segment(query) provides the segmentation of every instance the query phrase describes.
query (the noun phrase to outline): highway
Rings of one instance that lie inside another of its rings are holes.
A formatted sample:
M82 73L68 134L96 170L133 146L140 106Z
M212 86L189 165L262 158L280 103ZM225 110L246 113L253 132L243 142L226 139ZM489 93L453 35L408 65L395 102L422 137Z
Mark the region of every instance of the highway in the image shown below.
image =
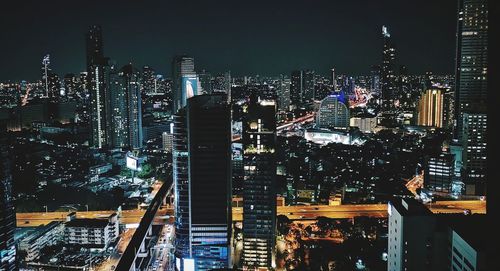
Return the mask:
M277 206L277 215L285 215L292 220L312 220L318 217L323 216L331 218L350 218L362 216L377 217L387 217L387 204L358 204L354 205L344 205L334 206L322 205L300 206ZM486 213L486 201L476 200L468 201L439 201L435 203L426 204L435 213L461 213L466 209L470 209L472 213ZM50 223L52 221L66 221L66 216L69 212L38 212L34 213L16 213L17 227L32 227ZM144 210L123 210L120 216L120 222L123 224L138 224L145 212ZM77 218L105 218L115 211L83 211L77 213ZM173 210L170 208L163 207L158 212L153 224L164 224L167 217L172 221ZM242 207L233 207L233 221L242 221Z

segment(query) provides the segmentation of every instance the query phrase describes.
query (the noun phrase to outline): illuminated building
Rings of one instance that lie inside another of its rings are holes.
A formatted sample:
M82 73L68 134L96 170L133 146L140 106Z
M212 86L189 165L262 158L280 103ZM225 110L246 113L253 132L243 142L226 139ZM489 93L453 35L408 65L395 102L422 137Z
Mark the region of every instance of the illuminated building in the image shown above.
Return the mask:
M102 34L100 26L92 26L87 33L86 39L87 59L87 86L89 90L91 101L91 106L90 110L91 118L91 132L90 145L95 148L103 148L109 146L110 142L110 136L111 118L109 100L110 102L108 81L109 79L110 66L108 63L108 59L103 56L102 43Z
M318 128L331 129L348 129L350 120L349 115L349 110L346 99L342 91L340 94L332 95L328 96L322 100L317 114L316 124Z
M291 105L298 107L302 104L303 86L303 72L301 71L293 71L291 74L290 93L290 97Z
M278 98L278 106L279 110L283 111L287 111L289 109L290 105L290 79L284 78L284 76L281 76L279 81L278 84L277 94Z
M315 98L315 72L310 70L307 70L303 72L303 95L302 102L305 103L312 103Z
M0 270L10 271L17 270L16 255L16 248L14 240L14 232L16 227L15 210L13 205L12 190L12 182L11 167L8 150L6 143L7 136L0 130L0 257L1 255L0 264Z
M394 63L396 56L396 51L394 46L392 43L391 36L386 26L383 26L382 29L383 41L383 45L382 64L380 68L380 77L381 87L382 101L382 105L385 110L389 110L393 108L394 104L395 92L395 81L396 77L394 73Z
M457 31L457 47L455 83L455 92L456 96L455 107L455 112L457 124L454 136L459 139L463 147L463 164L465 171L463 178L467 194L485 194L487 176L486 171L486 136L487 124L486 119L487 107L486 103L488 99L487 90L488 26L488 0L460 0L458 8Z
M180 262L179 270L191 270L188 266L194 264L195 270L201 271L226 268L230 267L230 240L232 227L231 220L231 120L230 108L227 102L227 95L222 93L199 95L188 99L186 108L178 112L174 126L174 154L175 160L174 177L177 202L176 209L176 229L175 256Z
M462 123L461 119L464 112L481 113L486 113L487 89L488 27L488 0L459 0L457 25L456 60L455 88L456 97L455 110L457 122L457 126L456 133L459 139L463 136Z
M130 64L123 66L119 71L112 72L110 75L109 91L110 99L109 107L111 116L111 128L109 131L111 141L110 142L111 146L119 148L129 147L134 148L141 148L143 141L142 113L141 104L141 96L139 82L139 72Z
M466 193L471 194L484 195L487 172L487 143L486 139L487 133L487 114L463 113L462 119L463 121L463 135L462 139L463 151L464 182L466 185Z
M358 116L350 118L350 126L353 127L358 127L361 132L366 133L372 133L376 127L377 125L377 117L372 115L358 115Z
M174 57L172 64L172 92L173 112L174 114L180 109L186 106L187 102L187 99L195 95L198 95L198 78L194 69L194 59L195 58L183 55Z
M451 191L452 180L454 175L454 155L447 153L442 153L437 156L432 156L428 158L425 171L424 172L424 187L432 191L435 191L447 193Z
M276 123L275 119L276 103L271 100L262 100L252 93L243 122L243 153L244 173L243 200L244 204L243 211L243 267L248 269L257 268L269 269L275 266L273 261L275 245L276 213L276 192L275 188L276 170L275 152L276 142Z
M167 152L171 153L172 151L173 138L173 134L170 132L163 132L162 135L162 142L163 150L165 150Z
M158 93L157 92L156 77L155 70L152 68L148 66L143 66L141 78L141 93L148 94Z
M421 126L429 126L439 128L443 127L444 95L440 89L428 89L421 97L419 102L418 111L418 119L417 124Z

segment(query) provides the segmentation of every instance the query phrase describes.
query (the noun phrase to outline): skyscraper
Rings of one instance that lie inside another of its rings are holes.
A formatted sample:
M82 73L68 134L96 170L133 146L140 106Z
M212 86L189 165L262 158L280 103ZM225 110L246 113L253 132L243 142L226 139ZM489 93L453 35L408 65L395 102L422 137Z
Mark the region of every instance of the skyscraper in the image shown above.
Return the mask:
M101 26L97 25L92 25L89 29L86 35L86 57L87 71L91 70L92 65L101 63L101 61L104 57L103 50L103 46L102 31Z
M275 119L276 103L271 100L261 100L257 95L252 94L243 122L243 140L244 168L245 174L244 179L243 200L244 204L243 213L243 261L244 267L269 268L274 267L273 259L275 246L276 208L276 190L275 186L276 170L275 152L276 140L276 123Z
M440 89L429 89L423 93L420 99L418 109L418 119L417 124L423 126L429 126L433 127L442 128L443 127L444 105L444 95Z
M172 85L173 113L175 113L180 109L186 106L187 102L187 99L193 96L198 95L198 78L195 71L194 66L194 58L184 55L180 56L175 56L172 63Z
M383 42L383 46L382 63L380 71L381 84L382 100L382 106L385 110L389 110L394 107L395 89L395 83L396 77L394 71L394 64L396 51L391 39L391 36L386 26L382 27Z
M147 94L151 94L156 92L156 77L155 70L149 66L143 66L141 78L141 93Z
M108 59L104 57L102 45L102 34L101 27L95 25L90 27L86 35L87 76L87 86L89 90L91 101L91 132L90 145L96 148L102 148L108 146L110 139L109 126L111 122L111 115L109 111L109 100L110 102L108 84L110 67L108 63Z
M464 153L464 166L466 173L464 181L467 187L472 188L476 184L484 183L486 179L486 128L487 94L488 18L488 0L460 0L458 7L457 26L455 96L456 94L455 110L457 125L454 135L462 142ZM474 189L477 194L481 189Z
M295 107L299 107L302 103L303 87L303 72L299 70L295 71L292 71L291 76L290 92L290 96L291 104L295 106Z
M122 148L126 147L135 148L141 148L143 143L142 128L142 117L141 98L139 78L139 71L133 68L132 63L122 67L119 71L115 71L110 74L110 82L109 86L110 98L110 102L109 106L111 117L111 129L109 129L110 137L110 145L113 147Z
M460 0L458 9L456 53L456 79L455 87L456 96L457 134L460 138L462 132L460 119L464 112L486 113L487 89L488 27L488 19L487 0Z
M15 212L12 200L12 193L11 189L12 185L12 179L9 160L8 147L6 144L6 135L0 130L0 270L10 271L17 270L16 255L16 249L14 241L14 233L16 226Z
M289 109L290 103L290 79L286 78L282 75L278 83L277 95L278 97L278 104L279 110L281 110L285 111Z
M179 111L174 126L174 177L177 202L176 211L176 246L175 255L179 260L178 270L190 270L187 266L194 261L195 270L201 271L222 268L228 268L230 263L231 211L231 199L232 195L231 182L231 116L226 94L218 93L207 95L199 95L188 99L186 108Z
M345 97L342 91L340 94L332 94L328 96L321 101L319 109L317 115L316 124L318 128L335 129L345 129L349 128L350 121L349 114L349 108Z
M310 70L307 70L303 72L303 102L310 103L312 103L315 98L315 75L314 71Z

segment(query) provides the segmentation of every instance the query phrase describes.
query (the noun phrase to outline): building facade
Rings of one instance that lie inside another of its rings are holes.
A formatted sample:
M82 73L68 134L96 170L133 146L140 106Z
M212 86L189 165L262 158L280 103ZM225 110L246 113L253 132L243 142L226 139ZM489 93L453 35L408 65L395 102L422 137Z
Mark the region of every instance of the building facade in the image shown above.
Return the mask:
M275 119L276 103L271 100L260 100L254 93L250 99L246 114L244 115L243 124L244 181L243 192L244 205L243 210L243 261L244 269L258 268L269 269L274 267L274 261L276 218L276 192L275 188L276 170L275 152L276 142L276 123Z
M422 95L419 101L418 111L417 113L418 117L417 124L421 126L429 126L438 128L442 128L444 125L444 96L442 90L438 89L427 89Z
M176 164L175 191L181 201L176 216L176 245L175 255L179 264L177 270L190 270L189 266L194 263L195 270L201 271L226 268L230 268L230 241L232 229L231 218L231 197L232 193L231 182L231 119L230 107L227 103L227 95L223 93L215 93L208 95L199 95L188 99L186 108L178 113L174 127L174 155L176 155ZM177 153L181 148L180 144L184 144L181 150L186 157L178 157L182 154ZM184 130L180 134L177 126L183 126Z
M345 129L349 128L350 122L349 113L349 109L342 91L340 95L330 95L322 100L317 114L316 124L318 128L333 129Z

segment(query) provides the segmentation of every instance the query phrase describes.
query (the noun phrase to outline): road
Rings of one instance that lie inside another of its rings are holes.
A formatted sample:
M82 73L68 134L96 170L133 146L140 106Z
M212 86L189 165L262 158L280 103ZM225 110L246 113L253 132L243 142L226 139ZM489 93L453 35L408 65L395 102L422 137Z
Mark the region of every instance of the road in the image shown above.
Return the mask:
M293 125L293 124L300 123L310 122L314 120L315 113L311 113L306 115L285 123L281 124L280 126L276 127L277 132L278 132L289 127Z
M334 206L322 205L300 206L278 206L277 211L278 215L285 215L292 220L300 220L315 219L320 216L332 218L351 218L360 216L383 217L387 217L387 204L358 204L356 205L344 205ZM469 208L473 213L486 213L486 201L476 200L468 201L438 201L435 203L426 204L435 213L460 213ZM39 212L35 213L16 213L17 227L32 227L50 223L52 221L65 221L68 212ZM138 224L144 214L145 210L125 210L121 212L120 221L123 224ZM105 218L115 211L83 211L77 213L77 218ZM163 208L158 211L154 224L165 224L166 220L172 221L173 210L170 208ZM233 207L233 221L242 221L242 207Z

